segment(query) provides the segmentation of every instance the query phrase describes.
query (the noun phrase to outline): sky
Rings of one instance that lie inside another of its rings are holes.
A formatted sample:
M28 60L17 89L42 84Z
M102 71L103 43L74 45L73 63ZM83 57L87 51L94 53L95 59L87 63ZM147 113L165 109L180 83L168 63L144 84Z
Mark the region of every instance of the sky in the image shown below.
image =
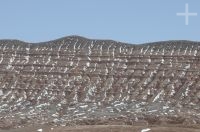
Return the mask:
M170 40L187 40L200 41L200 0L151 0L0 0L0 39L16 39L28 42L42 42L72 35L77 35L94 39L110 39L127 43L138 44L150 42ZM177 13L181 13L185 12L185 4L188 3L189 8L189 12L197 13L197 16L190 16L188 25L185 24L185 16L177 16Z

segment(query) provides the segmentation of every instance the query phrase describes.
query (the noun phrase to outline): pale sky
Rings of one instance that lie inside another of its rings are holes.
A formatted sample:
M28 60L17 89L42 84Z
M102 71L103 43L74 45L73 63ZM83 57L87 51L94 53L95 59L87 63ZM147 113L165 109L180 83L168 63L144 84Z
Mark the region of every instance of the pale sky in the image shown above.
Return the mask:
M70 35L76 35L96 39L109 39L136 44L155 41L172 40L189 40L200 41L200 29L199 31L200 23L200 0L194 0L191 1L187 0L147 0L0 0L0 39L17 39L29 42L38 42L56 39L62 37ZM194 13L198 13L198 16L189 16L189 25L185 25L185 16L177 16L176 13L181 13L185 12L185 5L187 2L189 6L189 12Z

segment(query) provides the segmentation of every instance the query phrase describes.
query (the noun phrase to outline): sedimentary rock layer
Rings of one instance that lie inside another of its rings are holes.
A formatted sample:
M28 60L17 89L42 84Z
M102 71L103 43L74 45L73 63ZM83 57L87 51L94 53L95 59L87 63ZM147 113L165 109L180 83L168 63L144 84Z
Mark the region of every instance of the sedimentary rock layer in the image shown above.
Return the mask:
M40 124L47 123L52 123L58 125L87 124L98 124L98 122L105 124L125 124L172 123L184 124L182 123L200 124L200 43L188 41L167 41L137 45L118 42L107 40L92 40L76 36L70 36L56 40L37 44L27 43L15 40L0 40L0 114L1 120L0 127L6 127L18 127L22 125L36 123Z

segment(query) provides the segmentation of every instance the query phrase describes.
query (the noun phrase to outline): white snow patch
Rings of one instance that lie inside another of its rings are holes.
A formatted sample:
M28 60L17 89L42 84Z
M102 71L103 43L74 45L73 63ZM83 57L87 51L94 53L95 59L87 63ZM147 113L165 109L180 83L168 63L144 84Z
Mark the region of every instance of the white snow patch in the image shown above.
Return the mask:
M189 52L189 55L191 55L193 49L193 45Z
M119 102L121 103L113 105L116 107L119 106L124 105L124 102Z
M150 113L157 112L159 110L150 110L152 111L147 111Z
M75 94L73 98L74 102L78 102L78 101L77 88L76 90L75 88Z
M122 46L120 46L119 51L121 54L122 50Z
M145 49L144 53L145 55L148 50L149 48L149 45L146 50Z
M73 49L75 53L76 45L77 44L79 40L77 39L75 43Z
M143 47L140 51L141 54L143 51Z
M185 92L185 96L188 96L189 91L189 87L187 87Z
M180 53L180 51L182 47L181 46L178 50L178 56Z
M102 49L103 45L100 45L100 54L102 57ZM104 42L103 43L104 45Z
M86 65L88 68L90 66L90 62L87 62Z
M147 95L150 95L150 91L151 92L149 88L147 91Z
M184 54L185 56L188 49L188 45L187 48L185 50Z
M89 105L85 105L81 106L78 107L82 108L87 108L88 106Z
M1 54L1 58L0 63L2 63L3 59L3 55L5 54Z
M70 64L68 65L73 66L73 61L70 61Z
M170 63L170 67L173 67L172 62L168 62Z
M46 65L50 62L51 58L51 56L49 56L47 62L44 64Z
M147 129L142 129L141 132L147 132L151 130L150 128L145 128Z
M76 114L76 116L81 116L85 114L86 113L80 113Z
M37 132L42 132L44 130L42 129L38 129Z
M25 55L25 60L26 60L25 64L27 64L29 61L30 56L28 54L26 57Z
M158 94L154 99L153 102L154 102L159 99L160 95L165 91L163 90L159 93Z
M168 109L170 107L168 106L163 106L163 109Z
M175 88L173 84L172 86L172 90L170 94L170 95L174 95L175 93Z
M12 65L10 64L9 63L6 67L6 69L8 69L12 68Z
M162 55L166 54L165 53L165 49L162 50Z
M154 47L152 47L150 51L151 56L154 51Z
M3 94L2 88L0 91L0 96L4 95Z
M131 48L131 50L130 54L134 53L133 52L133 48Z
M148 62L151 63L151 58L150 59L149 57Z
M164 63L164 59L162 57L161 61L162 65Z
M89 52L88 50L88 55L91 55L92 51L91 50L91 45L88 46ZM93 42L93 41L92 40L92 42Z
M170 55L173 55L174 53L174 49L172 49L172 51Z
M197 56L197 50L194 51L194 56Z
M185 68L185 69L189 69L190 68L190 64L188 64Z
M182 71L181 75L180 76L180 77L184 77L186 73L185 71Z

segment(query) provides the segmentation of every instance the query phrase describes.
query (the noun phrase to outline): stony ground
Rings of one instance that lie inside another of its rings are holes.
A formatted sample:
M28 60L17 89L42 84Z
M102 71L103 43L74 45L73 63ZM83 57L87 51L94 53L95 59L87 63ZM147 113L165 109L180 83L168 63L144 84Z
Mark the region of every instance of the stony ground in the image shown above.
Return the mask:
M21 128L9 130L0 130L0 132L37 132L42 130L42 132L148 132L146 131L151 132L199 132L200 130L200 128L192 126L194 127L192 128L191 126L191 128L176 126L166 127L168 126L159 127L161 126L134 126L118 125L120 126L112 125L101 125L95 126L97 125L94 125L90 126L85 126L67 127L60 127L42 126L34 126Z

